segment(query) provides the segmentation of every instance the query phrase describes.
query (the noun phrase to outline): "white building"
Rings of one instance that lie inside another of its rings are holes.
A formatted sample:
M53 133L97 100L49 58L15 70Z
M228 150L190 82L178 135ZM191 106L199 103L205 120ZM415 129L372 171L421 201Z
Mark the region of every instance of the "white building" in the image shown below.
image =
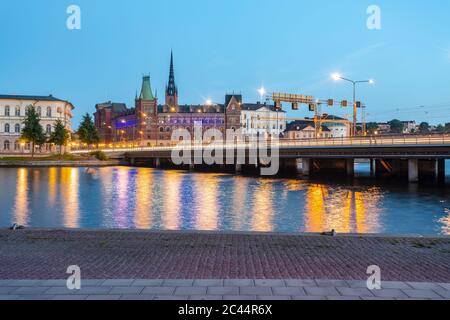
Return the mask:
M241 105L241 124L242 134L247 137L256 137L261 136L270 137L275 136L280 137L286 129L286 114L283 110L277 111L274 106L265 103L263 104L260 103L252 104L245 103Z
M285 138L291 140L302 140L306 139L327 138L332 138L331 131L327 127L323 126L317 135L314 123L302 121L295 121L288 124L285 134Z
M26 109L33 106L41 117L41 124L47 135L52 132L55 121L59 119L65 124L67 129L71 132L71 120L73 116L72 110L75 108L70 102L58 99L52 96L33 96L11 95L0 95L0 154L25 153L31 153L30 144L20 141L21 132L23 125ZM48 153L56 151L52 146L47 144L39 151Z

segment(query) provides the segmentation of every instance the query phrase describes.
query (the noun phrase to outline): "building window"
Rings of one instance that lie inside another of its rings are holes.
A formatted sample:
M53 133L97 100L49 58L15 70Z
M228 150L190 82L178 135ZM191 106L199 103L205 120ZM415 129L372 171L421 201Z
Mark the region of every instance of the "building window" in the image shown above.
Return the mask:
M52 111L51 107L47 107L46 116L48 117L52 117Z
M39 116L40 118L42 115L42 111L41 107L37 107L37 113Z
M46 133L49 134L51 133L51 125L49 124L47 125L46 126Z
M4 143L4 150L9 150L10 148L10 144L9 140L5 140Z
M20 149L20 144L18 140L17 139L14 143L14 150L16 151Z
M9 106L5 106L5 116L10 116L10 107Z
M8 133L10 132L10 125L9 124L5 124L5 132Z
M15 133L20 133L20 124L15 124Z
M160 132L164 132L164 128L162 127L160 127L159 130Z
M166 131L169 132L171 131L171 128L170 127L166 127Z
M15 116L19 117L20 115L20 107L16 107L15 110Z

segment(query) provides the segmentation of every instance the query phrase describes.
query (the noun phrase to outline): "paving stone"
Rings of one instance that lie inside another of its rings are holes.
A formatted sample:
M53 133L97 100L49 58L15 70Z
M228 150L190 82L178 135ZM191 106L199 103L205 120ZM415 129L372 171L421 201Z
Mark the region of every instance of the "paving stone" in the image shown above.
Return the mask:
M223 300L223 297L219 295L191 295L193 296L189 296L189 300L194 300L198 301L205 300L218 301Z
M347 282L349 287L354 288L367 288L367 281L357 280L348 280Z
M409 297L400 289L382 289L380 290L371 290L374 296L384 298L394 298Z
M155 287L151 286L153 287L145 287L141 294L145 294L162 295L171 295L174 293L175 289L175 287Z
M24 300L29 301L34 300L39 301L50 300L54 298L54 296L50 295L20 295L18 299L16 300Z
M435 283L417 282L408 282L406 283L414 289L422 290L426 290L441 289L441 287L439 284Z
M255 280L255 285L258 286L275 287L273 286L281 287L286 285L284 281L285 280L271 280L267 279L265 280Z
M107 280L105 279L81 279L81 287L86 286L90 287L93 286L100 286Z
M434 289L436 290L432 290L435 292L443 298L446 299L450 299L450 290L440 289Z
M155 295L153 300L161 300L165 301L170 300L179 300L183 301L188 300L189 297L187 296L179 296L161 295Z
M435 299L440 298L442 297L432 290L425 290L411 289L406 289L402 291L405 293L406 293L407 296L411 298L416 298Z
M319 287L348 287L348 283L346 281L342 280L315 280L315 281Z
M121 300L141 300L145 301L154 300L155 295L122 295L120 299Z
M254 280L250 279L225 279L224 282L224 286L228 286L230 287L237 286L235 287L244 286L254 286Z
M384 289L411 289L413 288L406 283L407 282L393 281L382 281L381 284L381 288Z
M104 286L112 286L110 287L119 286L130 286L135 281L131 279L111 279L103 281L101 285Z
M88 297L88 295L54 295L51 300L65 300L63 301L72 300L76 300L74 301L82 300L86 300Z
M313 280L303 280L291 279L287 279L289 280L285 280L285 282L287 286L308 287L313 287L317 286L316 282Z
M193 286L197 286L216 287L223 286L224 282L222 279L215 280L213 279L210 280L206 279L197 279L199 280L194 280Z
M450 290L450 283L437 283L446 290Z
M346 301L351 300L361 300L361 297L357 296L326 296L327 300L342 300Z
M18 300L20 296L18 295L0 295L0 301L11 300Z
M87 298L87 300L94 300L98 301L105 300L120 300L121 296L122 295L89 295Z
M107 294L131 294L129 295L135 294L139 294L143 291L144 287L133 286L127 287L122 287L118 286L120 287L113 287L111 291Z
M95 295L97 294L102 295L109 294L112 288L113 287L100 286L96 286L98 287L83 287L82 286L80 290L70 290L66 288L62 287L53 287L48 290L45 292L46 294L63 295Z
M291 296L292 300L310 300L315 301L322 300L326 300L326 297L324 296Z
M193 286L193 284L194 280L185 280L179 279L181 280L173 279L175 280L168 279L170 280L164 280L163 282L163 286L184 287L188 286Z
M207 290L207 294L210 295L238 295L239 293L239 287L208 287Z
M8 294L17 289L16 287L0 287L0 295L4 295Z
M241 295L273 295L271 287L240 287L240 289L239 291Z
M13 280L0 280L0 287L3 286L8 286L8 284Z
M138 280L134 280L131 285L134 286L145 286L143 287L150 286L162 286L164 280L160 279L147 279L149 280L143 279L136 279Z
M316 296L338 296L340 295L336 288L332 287L304 287L304 289L307 295Z
M223 300L228 300L245 301L252 301L256 300L257 296L255 295L225 295L224 297L223 295Z
M47 291L50 287L35 287L29 286L31 287L20 287L12 291L11 294L26 295L35 295L42 294Z
M175 290L175 295L183 296L188 295L186 296L197 295L206 295L207 291L207 287L177 287Z
M363 300L370 300L383 301L387 301L396 300L396 298L383 297L379 297L374 296L370 297L362 297Z
M287 295L292 296L298 296L307 295L302 287L272 287L273 294L275 295L279 295L283 296Z
M291 300L291 297L289 296L257 296L257 299L260 300L277 300Z
M367 296L374 296L374 294L369 290L365 288L356 288L340 287L335 288L337 289L342 296L360 296L358 297Z
M40 281L38 280L12 280L8 282L8 286L21 287L32 286L36 286L38 285Z

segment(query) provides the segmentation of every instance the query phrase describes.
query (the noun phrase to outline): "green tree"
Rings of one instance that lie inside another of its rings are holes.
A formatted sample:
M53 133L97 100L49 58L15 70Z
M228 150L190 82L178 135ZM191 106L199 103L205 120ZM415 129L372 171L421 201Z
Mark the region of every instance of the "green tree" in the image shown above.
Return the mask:
M446 133L450 133L450 123L446 123L445 126L445 131Z
M87 112L83 117L82 121L78 129L78 133L80 141L89 145L96 144L99 142L99 135L97 130L91 117Z
M61 120L57 120L54 124L54 129L50 136L49 142L53 143L59 147L60 156L62 153L62 147L67 145L68 142L70 137L70 134Z
M402 133L404 129L404 125L400 120L396 119L392 120L387 123L390 125L391 131L391 132L396 133Z
M34 107L29 107L26 111L24 122L24 127L21 134L21 140L31 143L32 160L34 159L35 147L36 145L41 146L46 142L46 139L43 128L40 123L40 118Z
M421 134L425 134L430 132L430 127L428 123L427 122L424 122L420 123L419 127L419 131Z
M436 132L439 133L445 133L445 131L446 131L444 126L441 124L439 124L436 128Z
M378 123L374 122L370 122L366 124L366 128L369 133L370 134L374 134L379 128Z

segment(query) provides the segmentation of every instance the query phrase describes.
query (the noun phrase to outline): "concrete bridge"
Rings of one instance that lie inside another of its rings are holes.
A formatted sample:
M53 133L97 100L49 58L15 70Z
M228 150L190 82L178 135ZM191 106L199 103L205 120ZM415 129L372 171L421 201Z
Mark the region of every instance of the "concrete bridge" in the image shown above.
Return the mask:
M309 175L319 173L337 173L353 175L355 159L365 159L371 162L371 174L376 175L407 176L410 182L417 182L420 177L433 176L441 180L445 180L445 160L450 158L450 135L432 135L428 136L411 136L365 137L333 139L281 140L276 144L269 142L267 146L262 146L263 153L271 154L271 147L278 147L278 154L281 171L294 171L301 167L303 175ZM266 165L259 160L254 159L250 150L255 144L239 142L234 144L215 144L194 145L183 148L183 152L187 152L195 164L186 165L190 169L205 165L199 155L217 148L223 148L223 164L219 166L239 172ZM113 157L124 159L127 163L136 165L169 166L174 166L171 159L173 150L177 148L175 144L170 146L109 149L102 150ZM237 154L245 154L245 163L237 164ZM233 156L230 161L226 159L227 152L231 152ZM73 153L89 152L86 150L80 150Z

